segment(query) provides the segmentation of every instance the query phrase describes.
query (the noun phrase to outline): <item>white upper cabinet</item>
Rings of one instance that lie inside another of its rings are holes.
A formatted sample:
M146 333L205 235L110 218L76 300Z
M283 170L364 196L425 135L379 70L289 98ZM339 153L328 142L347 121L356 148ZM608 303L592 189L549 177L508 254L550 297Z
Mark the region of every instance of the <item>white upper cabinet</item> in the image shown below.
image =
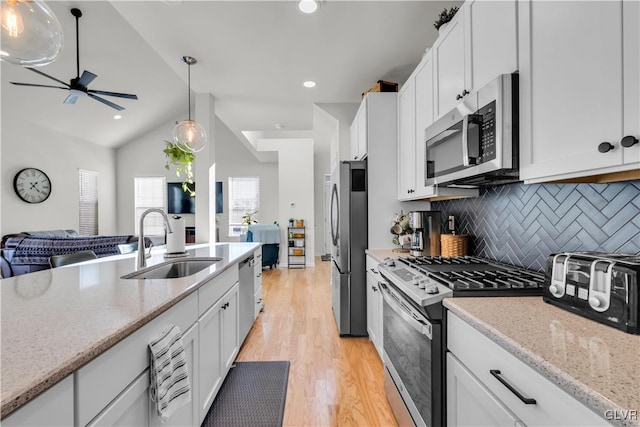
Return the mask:
M434 119L437 119L452 109L471 92L480 88L501 74L509 74L518 70L517 42L517 5L514 0L502 1L475 0L465 2L433 45L434 59Z
M432 49L435 63L434 82L435 94L435 117L437 118L448 112L458 104L462 96L471 89L465 86L465 41L464 15L465 10L463 5L434 44Z
M640 114L638 105L640 96L638 59L640 48L638 28L640 24L640 4L630 1L536 1L519 3L520 53L521 178L531 182L580 177L636 169L640 160L640 144L636 143L628 147L623 147L640 136Z
M465 3L464 17L466 25L466 56L467 72L465 76L465 86L473 90L481 88L501 74L509 74L518 70L517 45L517 6L515 1L497 1L476 0Z
M351 152L350 160L361 160L365 158L367 154L367 99L365 98L361 104L352 123L350 130L351 141L350 142L350 154Z
M415 122L415 80L411 76L398 92L398 196L398 200L410 200L415 191L416 179Z

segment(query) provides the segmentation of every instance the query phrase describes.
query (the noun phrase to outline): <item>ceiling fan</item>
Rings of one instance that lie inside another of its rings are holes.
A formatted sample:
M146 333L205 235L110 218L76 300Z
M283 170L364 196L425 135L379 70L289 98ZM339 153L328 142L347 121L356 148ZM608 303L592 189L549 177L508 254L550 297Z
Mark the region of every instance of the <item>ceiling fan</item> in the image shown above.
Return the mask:
M64 87L58 86L44 85L27 83L11 82L13 85L53 88L68 90L69 94L64 101L65 104L75 104L78 98L82 96L87 96L119 111L124 110L125 108L97 95L103 95L137 100L139 98L134 94L130 94L107 91L88 89L88 85L98 76L84 69L81 77L79 71L80 67L79 54L79 34L78 25L79 19L83 14L78 8L71 8L71 14L76 18L76 47L77 69L76 77L71 79L69 84L66 83L35 68L25 67L29 70L62 84Z

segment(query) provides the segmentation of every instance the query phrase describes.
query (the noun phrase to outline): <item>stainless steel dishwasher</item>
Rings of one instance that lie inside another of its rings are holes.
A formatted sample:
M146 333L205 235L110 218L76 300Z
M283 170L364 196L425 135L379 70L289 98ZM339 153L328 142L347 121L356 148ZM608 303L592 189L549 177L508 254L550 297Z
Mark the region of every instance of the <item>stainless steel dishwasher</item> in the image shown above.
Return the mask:
M250 256L239 264L239 342L242 343L246 337L252 325L254 318L254 257Z

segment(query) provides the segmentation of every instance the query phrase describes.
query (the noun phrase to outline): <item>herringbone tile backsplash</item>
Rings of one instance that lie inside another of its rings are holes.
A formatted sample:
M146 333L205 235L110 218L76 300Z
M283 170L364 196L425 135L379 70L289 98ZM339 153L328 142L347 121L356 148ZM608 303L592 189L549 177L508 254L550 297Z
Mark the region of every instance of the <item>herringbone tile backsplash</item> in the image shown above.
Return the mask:
M442 211L444 225L449 214L456 217L458 234L469 234L469 250L471 254L543 272L548 254L560 251L593 251L640 254L640 180L619 183L603 184L535 184L525 185L521 183L482 189L478 198L431 202L431 209Z

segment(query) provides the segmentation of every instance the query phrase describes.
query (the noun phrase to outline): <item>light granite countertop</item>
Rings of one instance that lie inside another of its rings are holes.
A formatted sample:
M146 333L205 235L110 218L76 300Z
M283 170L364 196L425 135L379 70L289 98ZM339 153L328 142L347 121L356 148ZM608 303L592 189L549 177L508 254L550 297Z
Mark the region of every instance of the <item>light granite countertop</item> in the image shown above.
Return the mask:
M508 298L449 298L444 300L445 307L568 393L604 417L612 411L620 418L628 413L627 419L614 419L609 421L624 426L640 426L640 336L629 334L571 313L546 303L539 297L512 297Z
M374 258L381 264L385 258L392 258L396 259L401 256L408 256L410 252L398 252L393 249L366 249L366 254L370 255Z
M0 333L0 368L1 378L0 397L2 418L84 365L196 290L202 285L231 266L246 258L260 247L260 243L221 243L187 246L188 257L218 257L221 261L191 276L174 279L140 280L124 279L120 277L136 270L136 254L120 255L55 269L41 271L1 280ZM164 261L164 250L155 250L147 261L148 267Z

